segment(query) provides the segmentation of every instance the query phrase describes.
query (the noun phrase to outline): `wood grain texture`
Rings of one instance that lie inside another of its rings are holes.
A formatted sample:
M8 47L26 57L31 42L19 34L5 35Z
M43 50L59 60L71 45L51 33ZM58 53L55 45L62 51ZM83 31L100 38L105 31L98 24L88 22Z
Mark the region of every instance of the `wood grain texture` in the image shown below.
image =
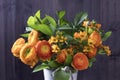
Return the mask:
M44 14L47 14L51 16L56 17L55 13L57 9L58 10L65 10L67 11L66 18L72 21L76 13L83 11L86 11L89 15L90 20L94 19L98 22L103 24L102 25L103 29L105 29L105 31L110 30L114 31L113 32L112 36L104 43L109 45L111 45L110 46L112 50L112 54L110 57L102 56L97 56L97 60L93 65L93 67L85 71L79 71L78 80L119 80L120 78L120 52L120 46L119 48L120 42L120 36L119 38L120 32L120 0L28 0L0 0L0 35L1 39L0 44L0 52L1 50L0 59L0 80L44 80L42 71L37 73L30 73L33 71L29 67L25 65L18 59L14 58L11 54L10 50L13 43L19 36L19 35L25 31L25 27L27 26L26 22L28 17L31 15L33 15L36 11L40 9L41 11L41 15L42 17L46 15Z

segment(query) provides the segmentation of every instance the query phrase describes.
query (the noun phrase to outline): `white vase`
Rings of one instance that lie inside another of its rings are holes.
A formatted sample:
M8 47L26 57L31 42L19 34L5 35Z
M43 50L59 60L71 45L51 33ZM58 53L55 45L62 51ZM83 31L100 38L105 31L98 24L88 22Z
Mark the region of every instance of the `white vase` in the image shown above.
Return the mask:
M53 75L54 70L45 69L43 70L44 74L44 80L54 80ZM77 76L78 72L77 70L74 74L73 72L69 79L70 80L77 80Z

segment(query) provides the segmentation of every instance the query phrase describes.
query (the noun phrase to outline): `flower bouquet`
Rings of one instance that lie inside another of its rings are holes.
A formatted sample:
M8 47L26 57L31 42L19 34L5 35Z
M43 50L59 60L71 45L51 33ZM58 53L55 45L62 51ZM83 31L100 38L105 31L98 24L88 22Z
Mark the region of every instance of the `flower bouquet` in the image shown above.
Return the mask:
M15 57L19 58L24 64L28 65L32 68L34 68L33 72L37 72L44 69L51 70L52 70L52 74L53 80L73 80L72 74L78 71L85 70L91 67L93 62L95 62L96 58L95 58L98 54L102 55L105 54L109 56L111 53L109 46L103 45L103 41L107 40L109 36L110 36L112 32L111 31L105 32L101 28L101 24L100 24L93 20L91 22L88 18L88 14L86 12L82 12L76 15L73 22L71 22L65 19L64 17L66 12L64 11L57 11L56 13L58 18L56 19L48 15L47 15L43 18L41 18L40 14L40 10L36 12L34 16L30 16L28 19L27 23L28 27L26 27L26 31L23 35L22 33L20 38L16 40L11 49L11 51ZM49 79L44 79L47 80L51 80ZM75 80L78 78L74 79Z

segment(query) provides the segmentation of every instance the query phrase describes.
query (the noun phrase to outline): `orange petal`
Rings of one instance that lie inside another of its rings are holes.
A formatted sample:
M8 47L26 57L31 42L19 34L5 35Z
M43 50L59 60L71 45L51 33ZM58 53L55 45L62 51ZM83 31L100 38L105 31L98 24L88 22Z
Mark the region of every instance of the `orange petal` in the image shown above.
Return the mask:
M39 39L38 38L39 33L37 31L33 30L32 30L29 35L28 38L28 44L32 46L35 46Z
M87 53L87 55L90 59L91 58L95 57L97 52L97 48L96 47L92 48L91 46L90 50L91 51Z
M88 37L92 40L93 40L95 46L98 47L101 43L102 45L102 42L100 34L96 31L95 31Z

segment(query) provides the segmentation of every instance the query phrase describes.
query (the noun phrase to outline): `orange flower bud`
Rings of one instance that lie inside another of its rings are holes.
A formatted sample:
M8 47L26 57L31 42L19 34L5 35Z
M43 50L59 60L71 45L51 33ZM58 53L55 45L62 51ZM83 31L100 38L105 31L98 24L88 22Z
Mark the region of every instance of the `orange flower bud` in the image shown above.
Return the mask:
M59 55L57 57L56 61L59 63L63 63L65 61L67 53L67 50L65 49L63 49Z
M90 52L87 53L87 55L90 59L91 58L95 57L97 52L97 48L95 47L93 48L92 46L90 49Z
M89 36L89 40L90 39L95 43L93 44L97 47L101 45L102 43L101 37L100 34L96 31L95 31Z

